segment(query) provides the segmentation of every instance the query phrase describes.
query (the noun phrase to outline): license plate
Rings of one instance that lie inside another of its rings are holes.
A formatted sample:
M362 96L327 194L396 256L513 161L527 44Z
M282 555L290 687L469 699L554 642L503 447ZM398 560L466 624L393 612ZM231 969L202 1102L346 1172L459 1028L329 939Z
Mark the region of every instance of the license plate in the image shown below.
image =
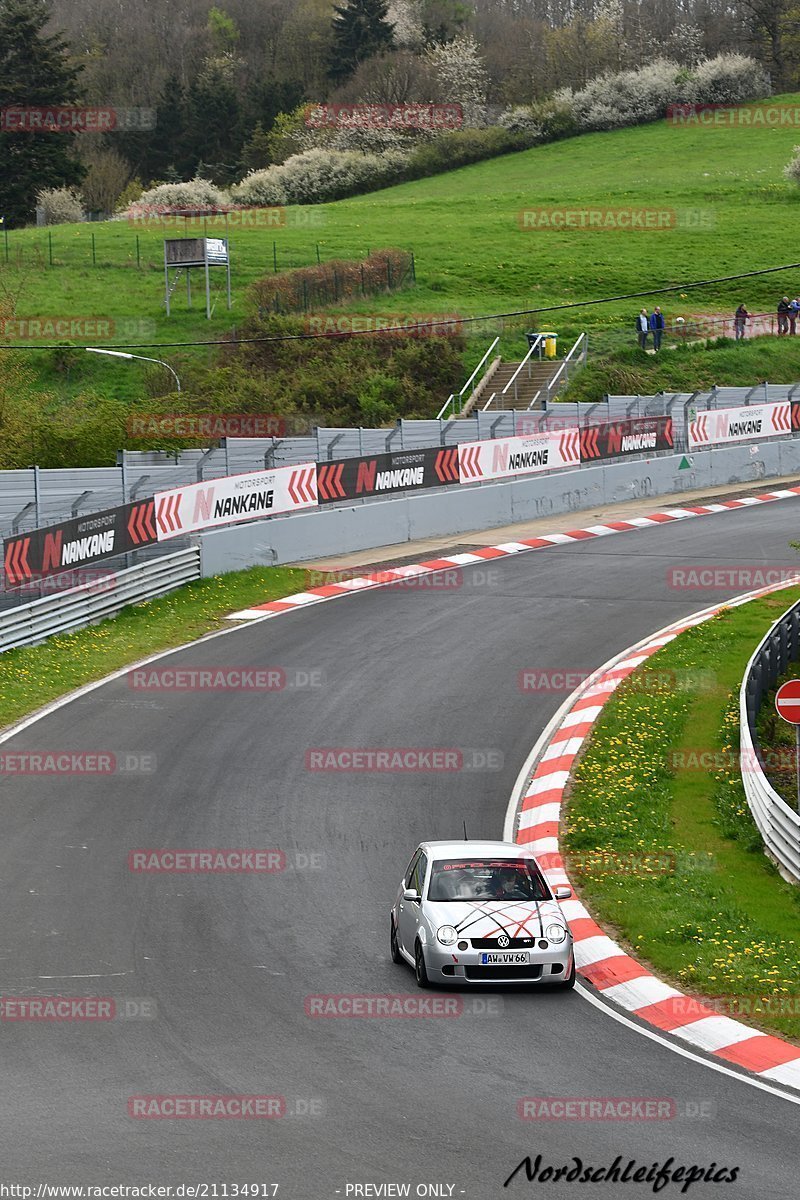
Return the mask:
M526 951L513 951L511 952L483 952L481 955L481 965L515 966L529 965L529 953Z

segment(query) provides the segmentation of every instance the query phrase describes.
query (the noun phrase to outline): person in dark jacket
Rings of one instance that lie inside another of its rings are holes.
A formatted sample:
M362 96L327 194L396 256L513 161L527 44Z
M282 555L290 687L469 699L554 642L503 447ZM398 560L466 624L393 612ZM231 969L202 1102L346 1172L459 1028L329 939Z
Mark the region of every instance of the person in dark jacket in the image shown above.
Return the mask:
M649 319L649 328L652 333L655 352L659 350L665 326L665 319L660 307L656 306Z
M743 302L736 309L734 318L735 326L735 340L741 340L745 338L745 327L750 315Z
M785 295L778 304L777 308L778 324L778 332L779 336L785 335L789 333L789 315L791 310L789 300Z

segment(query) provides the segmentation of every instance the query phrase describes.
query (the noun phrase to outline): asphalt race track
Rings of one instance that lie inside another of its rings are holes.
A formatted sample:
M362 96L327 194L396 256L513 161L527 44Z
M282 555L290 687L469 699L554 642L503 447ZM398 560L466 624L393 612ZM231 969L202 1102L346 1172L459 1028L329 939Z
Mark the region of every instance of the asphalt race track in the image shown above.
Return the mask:
M522 1171L506 1189L502 1183L527 1153L557 1167L577 1156L596 1167L623 1160L741 1168L737 1183L692 1185L690 1197L797 1197L797 1106L662 1047L572 993L467 993L463 1016L421 1019L316 1019L307 1015L303 999L314 994L418 994L410 970L390 963L388 907L417 840L447 836L501 837L507 800L531 745L565 695L520 693L516 676L527 667L589 671L643 636L742 587L723 592L672 590L666 576L671 565L795 565L800 503L789 500L499 560L465 572L461 588L371 591L242 628L164 659L159 666L283 667L317 672L317 687L264 692L143 692L114 680L35 723L3 746L2 750L76 750L155 755L156 771L98 777L4 777L0 783L3 995L111 996L140 1016L110 1021L3 1021L2 1152L5 1178L25 1183L278 1183L281 1200L403 1193L347 1190L347 1185L438 1184L425 1194L483 1200L498 1196L649 1196L652 1184L530 1184ZM306 752L313 747L458 747L502 754L502 769L419 774L333 773L306 770ZM137 874L128 869L129 851L148 848L279 848L288 868L274 874ZM130 1096L224 1094L285 1096L286 1115L274 1120L135 1120L127 1114ZM677 1113L667 1120L522 1122L516 1104L524 1096L669 1098ZM658 1193L678 1197L680 1183Z

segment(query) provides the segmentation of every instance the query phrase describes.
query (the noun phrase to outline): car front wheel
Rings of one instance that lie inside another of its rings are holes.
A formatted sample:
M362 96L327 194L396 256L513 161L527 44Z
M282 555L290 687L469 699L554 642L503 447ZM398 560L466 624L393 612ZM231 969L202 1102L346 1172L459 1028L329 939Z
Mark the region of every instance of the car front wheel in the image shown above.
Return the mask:
M430 986L425 965L423 949L421 944L418 940L415 945L415 974L417 986L421 988L426 988Z
M397 930L393 918L391 921L390 948L390 952L392 961L397 964L403 962L400 952L397 937Z

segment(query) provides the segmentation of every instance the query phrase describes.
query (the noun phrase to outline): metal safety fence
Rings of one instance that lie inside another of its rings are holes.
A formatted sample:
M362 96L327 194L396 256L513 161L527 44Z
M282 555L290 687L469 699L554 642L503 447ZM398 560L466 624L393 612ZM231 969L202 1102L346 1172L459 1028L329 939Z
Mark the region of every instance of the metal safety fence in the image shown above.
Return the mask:
M0 614L0 652L24 645L36 644L51 636L72 631L117 614L125 606L156 598L201 577L200 547L195 546L142 563L108 575L98 582L88 583L58 594L35 600Z
M765 696L776 686L778 680L800 657L800 601L776 621L755 650L747 666L740 691L740 763L747 802L767 848L783 869L796 879L800 881L800 815L777 793L768 780L763 765L763 756L757 740L756 721Z

